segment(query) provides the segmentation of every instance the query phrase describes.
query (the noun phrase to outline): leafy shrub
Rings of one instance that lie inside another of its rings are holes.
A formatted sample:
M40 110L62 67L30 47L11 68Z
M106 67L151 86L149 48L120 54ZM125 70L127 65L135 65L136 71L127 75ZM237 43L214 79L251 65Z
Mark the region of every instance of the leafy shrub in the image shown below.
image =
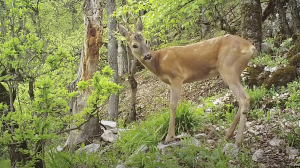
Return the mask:
M120 133L121 138L118 141L118 146L121 147L121 151L128 155L132 153L142 145L146 145L148 146L155 145L165 137L167 133L169 124L169 109L164 109L161 112L164 114L158 114L148 117L147 121L142 121L141 123L133 125L133 129ZM199 125L200 121L196 116L194 112L196 110L190 102L183 102L178 105L176 112L176 119L175 117L176 125L176 134L179 134L183 132L188 132L195 129Z
M166 119L169 114L165 108L164 110L162 110L163 114L157 115L149 116L147 120L145 121L140 122L139 125L137 124L132 125L132 129L125 131L120 132L120 137L117 141L117 146L120 147L121 152L125 154L124 156L127 157L129 156L137 149L142 145L152 146L153 145L157 145L157 143L163 139L167 132L168 126Z
M180 103L178 107L177 106L175 121L175 125L176 131L175 129L176 134L179 134L183 132L188 132L192 130L198 126L199 125L199 121L194 113L195 107L194 108L192 104L193 103L184 101L185 102Z
M81 165L86 165L87 167L102 168L106 168L111 166L112 165L116 165L118 162L117 151L114 149L110 149L104 154L99 156L99 152L91 153L87 153L83 151L79 153L79 152L70 153L68 152L62 152L50 151L48 154L46 161L46 167L54 167L69 168L84 167ZM101 152L101 147L100 150Z
M254 87L253 89L248 89L246 90L250 97L250 105L254 108L258 108L260 106L261 102L265 96L266 96L268 91L267 90L264 86L262 86L259 88Z

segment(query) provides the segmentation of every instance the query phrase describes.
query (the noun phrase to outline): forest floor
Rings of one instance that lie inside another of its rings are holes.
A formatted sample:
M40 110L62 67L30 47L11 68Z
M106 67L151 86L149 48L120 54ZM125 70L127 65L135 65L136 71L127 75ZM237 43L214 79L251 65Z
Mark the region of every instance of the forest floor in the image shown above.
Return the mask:
M243 148L249 149L248 156L254 160L254 167L266 167L270 168L279 167L300 167L300 151L299 147L290 147L289 138L280 135L284 132L289 132L292 124L300 124L300 120L293 122L287 121L284 116L290 115L294 116L298 115L296 111L271 107L266 104L262 106L265 112L260 119L254 119L248 115L248 120L246 124L246 129L244 133L245 137L243 145ZM148 71L144 70L135 75L138 83L137 102L137 106L136 104L138 120L145 120L149 114L162 108L169 107L169 98L170 94L168 86L159 80ZM219 76L208 80L187 84L184 85L182 92L180 101L187 100L201 105L202 99L200 98L207 98L216 95L223 95L223 100L227 101L226 103L233 104L233 106L238 106L237 102L228 87ZM124 89L120 95L121 108L120 109L121 114L124 118L128 113L128 106L124 105L130 103L130 89L128 82L124 81ZM216 125L212 125L211 130L205 133L210 136L209 139L216 143L211 143L213 149L219 141L220 143L220 136L213 132L219 132L223 135L225 135L227 129ZM233 158L232 165L239 165ZM284 100L286 95L277 95ZM230 123L227 123L228 128ZM234 142L234 137L231 141Z

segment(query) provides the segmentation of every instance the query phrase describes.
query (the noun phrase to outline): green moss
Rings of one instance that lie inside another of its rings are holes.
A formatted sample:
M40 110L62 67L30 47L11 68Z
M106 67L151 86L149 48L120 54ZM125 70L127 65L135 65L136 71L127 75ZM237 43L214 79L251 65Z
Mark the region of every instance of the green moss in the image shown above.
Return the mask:
M274 46L277 48L279 48L283 41L287 39L287 36L282 34L277 35L274 39Z
M258 76L263 72L264 68L264 66L263 65L259 65L253 66L253 65L247 68L248 76L245 81L248 86L252 88L252 87L256 85L257 86L261 85L259 83Z
M300 52L300 36L298 36L298 38L295 42L294 47L289 50L287 54L287 57L288 59L296 55Z
M263 85L266 80L268 80L268 79L270 76L271 72L267 71L264 71L258 78L258 86L259 86Z
M290 65L296 67L300 67L300 53L299 53L295 55L288 60Z
M263 84L264 84L267 89L269 89L273 84L276 87L280 86L284 86L288 83L292 81L296 78L296 74L295 67L289 65L285 67L282 67L277 70L271 74L271 77L266 79Z

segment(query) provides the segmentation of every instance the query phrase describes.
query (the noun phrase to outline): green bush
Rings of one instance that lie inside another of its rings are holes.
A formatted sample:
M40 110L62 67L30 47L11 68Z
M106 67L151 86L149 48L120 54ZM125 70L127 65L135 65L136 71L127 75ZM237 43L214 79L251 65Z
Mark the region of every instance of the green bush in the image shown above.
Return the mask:
M96 168L105 168L110 167L113 165L117 165L118 163L118 150L113 147L112 147L103 154L101 156L100 153L101 152L87 153L85 151L79 152L59 152L53 151L53 150L48 153L46 157L46 167L55 168L71 168L82 167L80 166L85 165L89 168L91 167ZM100 148L99 151L103 150L105 148Z
M175 120L176 130L175 129L176 134L180 134L183 132L185 132L194 131L195 127L196 129L200 123L199 119L196 117L195 112L195 107L191 104L193 103L189 102L183 101L185 102L180 103L178 107L177 107Z
M170 114L169 109L161 109L162 114L158 114L151 116L149 116L147 120L140 123L132 125L132 129L120 133L121 138L119 139L117 144L121 149L121 151L125 153L125 157L126 156L131 154L142 145L152 146L153 145L157 145L159 141L163 140L167 133L169 124L169 118ZM178 105L176 112L176 119L175 117L176 125L176 134L179 134L183 132L187 132L195 130L200 123L199 119L195 114L196 108L189 102L183 102Z

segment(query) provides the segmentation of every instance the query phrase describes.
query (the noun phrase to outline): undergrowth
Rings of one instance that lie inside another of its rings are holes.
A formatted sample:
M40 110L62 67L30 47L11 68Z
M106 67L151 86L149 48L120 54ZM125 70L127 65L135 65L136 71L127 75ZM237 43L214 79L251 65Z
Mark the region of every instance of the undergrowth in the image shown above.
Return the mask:
M222 127L228 128L234 117L237 110L232 104L223 104L215 105L213 102L217 97L202 99L202 105L195 104L191 102L184 101L179 104L176 113L176 134L178 135L184 132L191 134L182 140L181 147L172 147L168 152L163 152L158 149L157 145L163 141L167 133L169 122L169 108L162 109L150 116L147 116L147 120L132 124L119 132L119 137L115 143L108 146L101 147L99 151L94 153L88 154L84 152L80 153L58 152L51 150L46 157L46 163L47 167L82 167L82 165L89 167L114 167L119 164L124 164L128 167L142 167L146 168L163 167L185 168L208 167L255 167L251 157L251 151L243 146L234 160L230 155L225 154L222 150L226 142L223 138L225 130L220 129L216 130L216 138L219 139L215 145L208 143L206 138L200 139L198 145L194 143L193 135L202 132L207 134L208 126L213 124ZM251 98L251 105L248 118L249 121L261 119L265 121L278 122L271 114L270 108L274 108L279 111L294 110L295 116L281 112L280 117L284 118L287 122L292 123L290 131L278 128L276 133L287 141L290 146L300 147L299 111L300 105L300 80L298 79L284 87L278 88L274 88L267 90L263 86L246 90ZM287 99L285 103L280 102L278 96L289 92ZM143 145L148 147L147 152L135 152ZM272 106L267 108L265 104L272 99Z

